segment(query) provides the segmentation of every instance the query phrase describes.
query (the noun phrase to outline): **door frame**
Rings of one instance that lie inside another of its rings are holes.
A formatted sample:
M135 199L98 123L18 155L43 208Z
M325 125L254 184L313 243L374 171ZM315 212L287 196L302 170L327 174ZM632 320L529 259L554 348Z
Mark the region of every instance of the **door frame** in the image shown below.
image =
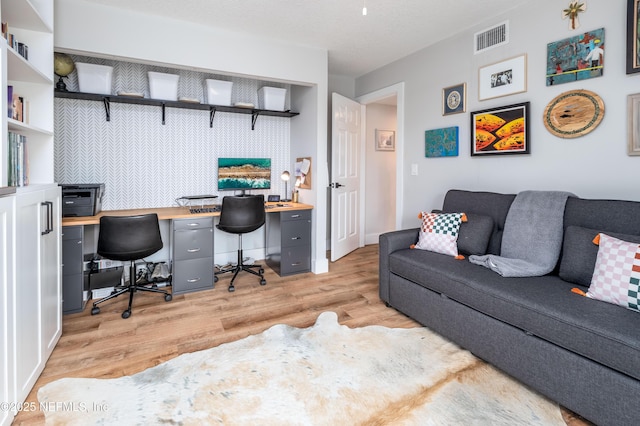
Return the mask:
M404 145L404 119L405 115L404 106L404 81L390 86L356 97L355 101L359 102L363 107L363 112L362 116L363 120L361 143L361 155L365 156L366 132L366 106L388 97L395 95L397 101L396 110L397 118L396 141L396 205L395 230L401 230L404 205L403 183L404 171L404 163L403 159ZM365 215L364 204L366 196L365 189L365 177L363 173L362 177L360 190L362 195L361 199L360 220L361 233L360 231L361 246L364 246L365 230Z

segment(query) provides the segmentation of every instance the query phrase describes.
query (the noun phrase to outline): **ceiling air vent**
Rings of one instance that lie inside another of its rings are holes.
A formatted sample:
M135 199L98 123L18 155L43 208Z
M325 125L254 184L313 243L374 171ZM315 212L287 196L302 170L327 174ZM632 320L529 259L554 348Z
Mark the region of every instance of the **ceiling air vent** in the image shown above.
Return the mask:
M474 35L474 54L476 54L495 47L509 43L509 22L505 21L490 28L483 31L479 32Z

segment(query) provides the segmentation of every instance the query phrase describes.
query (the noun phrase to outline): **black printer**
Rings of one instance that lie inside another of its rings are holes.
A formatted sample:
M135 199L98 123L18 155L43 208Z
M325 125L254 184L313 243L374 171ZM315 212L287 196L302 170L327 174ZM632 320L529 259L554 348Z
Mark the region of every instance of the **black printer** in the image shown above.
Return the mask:
M93 216L97 215L101 210L102 201L104 194L104 184L62 184L62 217Z

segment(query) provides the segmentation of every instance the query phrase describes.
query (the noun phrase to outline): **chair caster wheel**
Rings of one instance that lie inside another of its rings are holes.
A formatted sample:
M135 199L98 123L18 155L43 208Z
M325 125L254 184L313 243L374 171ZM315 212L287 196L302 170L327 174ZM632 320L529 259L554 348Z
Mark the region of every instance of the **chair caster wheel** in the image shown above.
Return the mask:
M166 294L164 298L166 302L168 302L172 300L172 295L170 294Z
M264 272L265 272L263 268L260 268L258 272L259 272L260 275L264 274Z
M123 311L123 312L121 316L124 319L126 319L130 317L131 316L131 312L130 310L127 310Z
M233 286L229 286L228 291L229 292L233 292L235 291L235 287Z
M263 286L267 284L266 280L264 278L260 280L260 285Z
M100 308L96 306L97 307L93 307L91 311L91 315L96 315L100 313Z
M214 275L214 283L217 283L219 279L217 275Z

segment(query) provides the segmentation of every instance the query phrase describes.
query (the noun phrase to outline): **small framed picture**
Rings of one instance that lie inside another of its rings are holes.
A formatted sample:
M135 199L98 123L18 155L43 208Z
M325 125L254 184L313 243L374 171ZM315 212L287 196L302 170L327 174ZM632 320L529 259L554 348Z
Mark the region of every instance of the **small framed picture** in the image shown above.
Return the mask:
M626 74L631 74L640 72L640 58L639 54L640 50L640 37L639 30L640 28L638 20L640 16L640 0L627 0L627 38L626 42L627 46L626 69Z
M529 109L529 102L505 106L478 111L470 113L471 143L471 156L517 154L530 154Z
M640 155L640 94L628 95L628 155L635 156Z
M515 94L527 91L527 56L524 54L519 56L500 62L479 68L479 78L478 82L479 92L479 101Z
M389 130L381 130L375 129L375 147L376 151L395 151L395 131Z
M442 115L447 115L460 113L464 113L466 110L466 83L456 85L442 89Z

